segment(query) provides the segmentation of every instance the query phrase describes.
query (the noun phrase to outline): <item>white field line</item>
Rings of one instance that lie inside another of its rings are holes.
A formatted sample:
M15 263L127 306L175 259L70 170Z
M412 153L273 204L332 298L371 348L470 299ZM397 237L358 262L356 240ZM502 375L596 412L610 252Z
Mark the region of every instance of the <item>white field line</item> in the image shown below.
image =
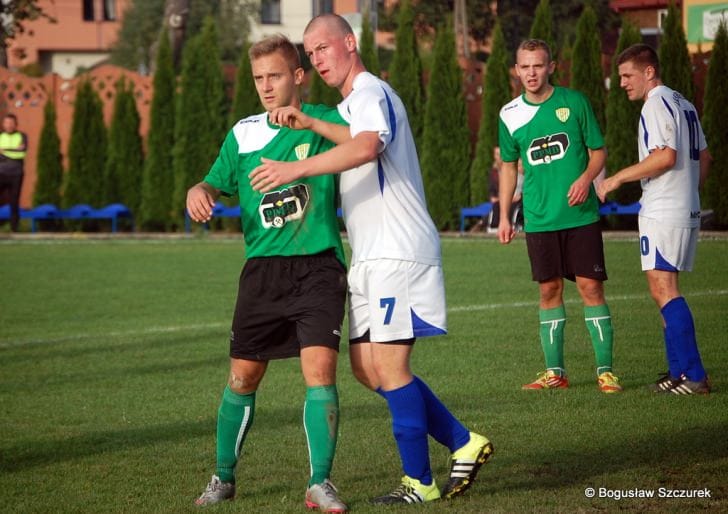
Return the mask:
M229 328L230 322L219 322L215 323L208 323L151 327L140 329L110 331L103 334L83 334L71 335L59 338L36 339L16 341L0 341L0 348L9 348L29 345L59 343L89 339L95 339L117 337L137 337L158 334L167 334L191 331L199 331ZM448 313L470 312L530 307L536 307L538 302L537 296L533 301L525 302L494 303L448 307ZM607 295L607 303L626 301L643 300L651 302L646 290L644 293L638 294L614 296ZM728 290L709 290L707 291L694 291L687 294L688 301L691 297L718 296L728 295ZM580 299L567 299L565 304L581 304Z
M533 307L538 305L538 298L536 293L533 301L527 302L499 303L459 306L449 308L447 311L453 313L503 309L508 308ZM606 295L607 303L626 301L643 300L652 302L646 289L645 292L640 294L622 295L616 296ZM728 290L712 290L708 291L703 291L691 292L687 294L688 302L691 297L712 296L722 296L728 294ZM581 304L581 299L566 299L565 304Z

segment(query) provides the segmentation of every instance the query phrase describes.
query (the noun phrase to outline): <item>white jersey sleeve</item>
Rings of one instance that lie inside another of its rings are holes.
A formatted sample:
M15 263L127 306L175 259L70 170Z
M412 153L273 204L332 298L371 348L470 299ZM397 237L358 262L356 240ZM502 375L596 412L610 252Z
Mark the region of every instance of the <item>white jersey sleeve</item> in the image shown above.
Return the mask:
M642 161L654 150L668 147L676 151L676 161L674 167L657 177L641 179L642 191L640 215L661 221L674 227L692 227L699 226L700 218L700 203L698 190L700 171L698 154L708 146L694 106L679 93L665 86L658 86L650 91L641 112L638 139L639 157Z

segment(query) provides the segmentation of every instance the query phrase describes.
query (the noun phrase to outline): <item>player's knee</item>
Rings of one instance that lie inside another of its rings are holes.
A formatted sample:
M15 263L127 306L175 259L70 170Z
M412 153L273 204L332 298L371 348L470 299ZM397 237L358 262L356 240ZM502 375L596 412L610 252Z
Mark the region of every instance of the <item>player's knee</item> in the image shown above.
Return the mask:
M247 394L257 390L259 384L262 377L262 375L258 376L252 376L231 371L228 381L228 385L231 390L239 394Z
M554 281L549 282L545 282L541 283L539 289L542 302L550 302L561 298L562 294L563 287L562 283Z
M369 389L374 390L378 387L371 378L370 374L361 366L352 364L352 372L357 381Z

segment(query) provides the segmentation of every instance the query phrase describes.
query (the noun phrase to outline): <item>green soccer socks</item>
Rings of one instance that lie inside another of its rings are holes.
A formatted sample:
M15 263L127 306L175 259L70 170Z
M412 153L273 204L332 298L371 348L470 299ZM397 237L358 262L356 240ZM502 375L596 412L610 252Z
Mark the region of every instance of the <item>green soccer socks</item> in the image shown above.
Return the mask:
M539 312L540 325L539 332L547 370L552 370L562 375L564 374L564 329L566 318L565 307L562 305L558 307L549 309L541 309Z
M337 387L334 385L307 387L304 409L304 426L306 434L311 468L311 476L309 482L309 487L315 484L319 484L329 478L333 462L337 442L338 432L339 408Z
M612 371L613 337L613 332L610 311L606 304L595 306L584 306L584 312L585 322L591 339L594 351L597 368L597 375Z
M217 432L217 459L216 474L222 482L235 482L235 467L245 438L253 422L255 406L255 392L247 394L239 394L233 391L227 386L224 391L221 403L218 411Z

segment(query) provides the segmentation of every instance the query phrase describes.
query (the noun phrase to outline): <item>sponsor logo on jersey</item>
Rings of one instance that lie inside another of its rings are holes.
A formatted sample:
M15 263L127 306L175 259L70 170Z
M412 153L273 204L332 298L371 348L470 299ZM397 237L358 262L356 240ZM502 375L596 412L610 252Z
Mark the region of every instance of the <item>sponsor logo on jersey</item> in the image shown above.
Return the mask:
M555 113L557 118L563 123L564 123L569 119L570 115L570 109L567 107L564 107L556 109Z
M282 190L270 192L264 195L261 200L259 207L259 214L261 218L261 222L264 228L281 228L289 221L301 219L308 204L310 196L308 186L304 184L298 184Z
M299 145L295 147L295 153L298 159L299 160L303 160L307 158L309 153L310 145L309 143L305 143Z
M568 135L565 132L556 134L533 140L530 145L527 154L529 164L534 166L542 164L547 164L552 161L562 159L565 155L569 145Z

